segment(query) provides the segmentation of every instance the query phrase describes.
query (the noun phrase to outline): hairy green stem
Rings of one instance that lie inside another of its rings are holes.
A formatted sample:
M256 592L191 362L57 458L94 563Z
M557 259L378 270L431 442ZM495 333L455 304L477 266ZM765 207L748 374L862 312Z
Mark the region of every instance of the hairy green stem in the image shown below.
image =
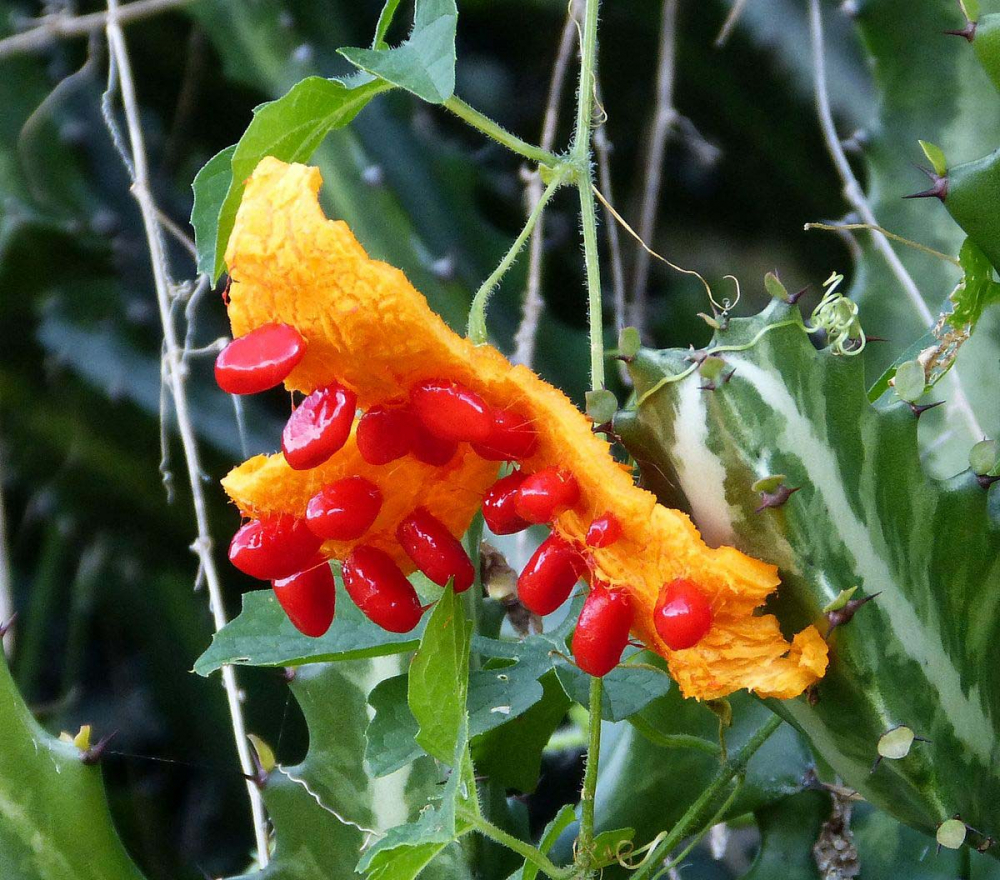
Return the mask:
M639 715L633 715L626 720L643 736L654 744L663 748L674 749L685 748L704 752L718 758L721 751L717 744L697 736L685 734L665 734L657 730Z
M510 834L487 820L477 813L460 807L457 812L458 816L483 835L517 853L538 868L553 880L567 880L571 875L570 870L557 867L547 856L535 847Z
M474 128L516 153L536 163L554 168L561 163L559 157L549 151L523 140L505 129L500 125L456 96L454 95L444 102L443 106Z
M586 766L581 796L581 816L577 847L577 868L579 877L584 878L590 875L593 858L594 838L595 799L601 740L601 725L603 690L603 678L593 677L590 684L589 699L589 712L590 718L589 739Z
M782 719L775 715L761 726L739 752L723 765L714 779L697 800L692 804L666 837L657 845L638 870L631 876L630 880L647 880L658 867L659 863L665 858L690 831L706 808L718 797L721 792L734 778L743 774L750 759L782 723ZM716 823L723 814L718 811L713 818Z
M503 277L510 268L528 240L547 203L569 175L572 169L564 165L556 170L542 196L529 215L522 230L496 268L482 284L474 296L470 309L466 335L477 345L485 343L488 336L486 322L486 309L491 295Z

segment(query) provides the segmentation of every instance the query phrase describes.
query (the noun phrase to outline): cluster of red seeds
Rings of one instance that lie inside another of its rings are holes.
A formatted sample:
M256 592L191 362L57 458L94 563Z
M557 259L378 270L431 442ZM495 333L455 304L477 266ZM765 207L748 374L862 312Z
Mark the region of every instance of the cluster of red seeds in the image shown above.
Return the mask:
M243 572L271 583L279 602L299 631L314 637L327 632L335 613L335 586L331 571L319 551L324 540L355 541L362 538L378 517L383 499L378 486L361 476L349 476L327 485L309 501L304 519L283 515L249 521L234 535L228 557ZM464 441L483 459L515 464L532 456L537 448L538 437L527 416L505 409L493 409L474 391L448 380L429 380L412 387L408 398L370 407L357 422L356 441L360 456L371 465L384 465L410 454L433 467L448 464ZM617 665L628 642L634 614L629 594L598 579L588 550L609 547L621 538L622 526L609 511L592 522L580 549L554 532L538 547L518 579L518 598L533 613L544 616L562 606L581 577L592 585L573 636L572 650L580 669L600 677ZM484 520L496 535L514 534L534 524L547 524L580 501L580 488L573 474L555 466L528 474L517 470L498 480L483 498ZM391 632L408 632L416 626L424 610L412 585L390 556L378 548L359 543L341 565L346 592L369 619ZM234 341L218 356L215 372L218 385L231 394L247 394L267 390L282 382L303 357L307 343L291 325L269 323ZM315 468L346 444L354 422L357 400L352 391L333 383L312 392L293 412L282 433L282 450L289 466L298 470ZM475 580L473 564L461 544L430 511L418 506L399 524L395 537L419 570L440 587L452 582L457 593L468 589ZM696 645L712 625L712 610L699 586L681 578L663 587L653 616L657 631L671 649L679 650Z

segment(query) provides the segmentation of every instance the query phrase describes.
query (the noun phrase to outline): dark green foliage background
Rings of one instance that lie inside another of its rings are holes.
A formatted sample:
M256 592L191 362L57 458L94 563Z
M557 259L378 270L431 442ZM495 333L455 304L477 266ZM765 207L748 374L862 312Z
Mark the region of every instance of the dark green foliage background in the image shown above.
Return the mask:
M55 733L91 722L98 733L118 732L104 770L113 812L127 847L149 878L192 878L241 871L252 841L219 680L189 674L212 632L204 593L194 594L193 526L180 447L171 439L168 465L176 498L169 504L159 475L159 323L138 213L99 111L107 58L100 40L72 39L37 54L0 61L0 467L18 621L13 668L17 684L46 727ZM746 281L744 314L764 301L756 280L777 264L789 289L820 281L834 268L850 273L850 255L836 238L801 231L803 222L839 216L844 206L813 115L804 9L792 0L757 0L723 51L711 46L729 4L682 3L678 56L677 106L722 153L715 164L704 164L689 142L675 138L669 146L656 249L714 279L733 271ZM347 220L372 254L401 266L455 328L462 328L472 292L493 267L524 220L520 162L444 113L400 92L376 99L349 129L331 135L314 158L324 172L329 211ZM254 105L282 94L304 75L347 72L336 47L367 44L380 4L373 1L195 0L184 9L127 27L158 203L182 227L191 209L190 180L210 156L240 138ZM564 0L466 0L460 3L457 94L527 139L538 139L551 63L565 11ZM653 99L660 3L636 0L605 3L601 53L617 207L634 221L643 184L643 146ZM540 334L538 368L580 401L587 385L584 296L572 194L562 193L547 216L546 314ZM278 669L241 669L250 728L278 747L279 760L292 763L305 752L304 724ZM708 308L698 284L654 266L650 285L651 341L660 346L703 345L710 333L695 314ZM844 132L867 123L874 103L855 35L847 19L831 16L828 51L834 105ZM211 383L210 359L192 364L196 424L212 482L243 456L230 402ZM273 449L288 401L276 393L247 407L249 451ZM491 328L505 351L517 326L524 263L509 276L491 307ZM551 763L528 807L544 823L566 797L573 759ZM194 319L199 344L226 333L224 309L214 293L201 299ZM218 557L238 520L218 490L210 493ZM37 4L0 1L0 31L39 11ZM252 582L225 568L230 613ZM193 276L191 256L171 242L175 277ZM559 143L568 137L572 91L568 88Z

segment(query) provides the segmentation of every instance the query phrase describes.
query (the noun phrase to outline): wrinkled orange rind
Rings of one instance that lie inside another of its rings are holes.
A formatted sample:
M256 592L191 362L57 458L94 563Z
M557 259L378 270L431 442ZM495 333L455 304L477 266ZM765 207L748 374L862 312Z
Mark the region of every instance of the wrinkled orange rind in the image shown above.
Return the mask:
M521 465L527 473L553 464L574 473L582 491L579 505L557 517L552 528L581 549L591 521L609 510L622 522L623 536L608 548L588 550L596 577L630 592L636 613L633 631L666 660L684 695L711 700L745 688L765 697L793 698L824 675L828 658L827 645L813 625L786 641L774 616L753 614L779 585L775 567L728 547L708 548L686 514L660 505L652 494L634 485L631 474L612 458L608 443L592 432L590 423L565 395L523 366L512 366L494 347L474 344L450 330L398 269L369 258L344 222L327 220L317 201L322 177L317 169L265 158L249 179L225 256L231 277L229 313L235 337L273 320L292 324L309 342L305 356L285 381L288 389L305 393L337 381L354 391L362 408L406 397L411 386L428 379L448 379L469 386L494 407L510 407L532 419L539 436L538 450ZM282 456L257 456L232 471L222 484L245 516L285 513L302 516L310 496L341 476L362 475L380 486L386 503L371 531L358 542L327 542L324 552L343 560L355 543L371 544L387 551L409 573L414 567L395 542L395 525L416 506L424 506L457 536L464 532L497 474L497 463L482 460L464 443L451 463L439 469L407 457L377 468L362 461L353 438L327 463L307 472L290 469ZM711 630L694 648L673 652L656 634L651 616L662 585L681 576L697 582L711 600L714 618Z

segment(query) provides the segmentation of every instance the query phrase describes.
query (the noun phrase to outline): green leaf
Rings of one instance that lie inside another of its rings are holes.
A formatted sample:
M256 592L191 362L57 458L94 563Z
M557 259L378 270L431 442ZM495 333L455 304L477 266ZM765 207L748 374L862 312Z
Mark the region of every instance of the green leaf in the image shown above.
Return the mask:
M831 813L831 796L819 791L805 791L782 799L773 804L757 810L754 815L761 837L760 849L749 869L739 880L774 880L779 877L783 880L822 880L813 852L813 847L819 838L822 826Z
M565 830L569 828L576 820L575 809L570 805L564 805L550 822L544 827L538 847L542 853L547 854L556 843ZM539 868L532 863L526 861L523 867L510 878L510 880L535 880L539 875Z
M83 765L78 747L50 736L37 724L18 693L4 658L0 656L0 785L0 877L43 880L142 880L142 875L122 845L113 826L105 794L100 767Z
M191 224L195 233L198 272L208 274L214 279L218 275L217 266L219 260L217 256L219 218L222 206L232 182L232 159L236 149L234 145L224 149L211 158L199 171L195 177L192 186L194 198L191 216Z
M780 280L775 272L768 272L765 276L764 280L765 290L772 298L783 301L787 300L788 296L787 289Z
M596 836L593 842L594 861L591 867L599 869L609 866L618 862L620 848L626 843L632 841L635 835L635 830L631 828L619 828L602 832Z
M786 307L773 306L753 319L734 319L723 338L727 344L744 345L769 325L773 328L744 351L726 355L738 368L725 396L700 394L694 377L666 385L644 401L623 438L638 460L652 463L643 473L653 491L675 493L678 485L711 544L731 544L778 567L782 586L769 605L789 633L822 619L822 609L843 590L858 585L860 595L880 594L831 635L831 667L815 689L815 701L802 698L776 703L776 710L793 720L844 782L900 820L930 834L954 813L985 834L998 835L995 792L1000 783L1000 769L993 758L1000 704L1000 680L981 674L1000 663L996 600L1000 593L1000 528L991 521L987 495L970 472L940 483L924 473L917 442L917 423L907 405L898 403L877 410L866 401L862 361L816 350L804 330L787 321ZM754 514L758 498L749 490L763 468L788 474L788 484L802 487L778 518ZM639 396L661 375L674 372L684 352L642 353L631 367ZM900 724L932 742L916 745L904 759L872 766L882 734ZM701 437L698 470L691 470L681 455L679 437Z
M625 327L619 332L618 343L618 353L623 357L632 357L637 354L641 346L641 338L638 329L634 327Z
M226 151L217 155L195 179L195 201L199 211L191 216L196 235L199 268L209 272L214 282L225 268L224 255L244 190L245 182L263 157L272 156L287 162L302 162L307 160L330 131L347 125L375 95L388 89L389 85L366 76L358 76L349 81L309 77L296 84L281 98L261 105L255 109L251 123L231 153L231 174L224 198L220 198L225 180L221 157Z
M970 451L969 458L970 469L978 476L991 476L1000 474L1000 442L986 439L975 444Z
M385 41L385 37L391 25L401 0L386 0L386 1L377 23L372 45L372 49L377 50L383 50L389 48Z
M961 249L959 257L964 273L963 279L950 296L952 310L948 318L949 324L958 329L971 331L976 325L985 308L1000 301L1000 283L995 282L993 266L982 250L971 238L967 238Z
M461 731L468 733L467 700L469 681L470 626L465 616L464 608L449 586L436 604L428 621L418 650L411 664L409 675L408 704L419 726L415 741L433 757L447 762L454 755Z
M302 664L382 656L409 652L417 646L424 624L423 620L412 633L394 634L382 629L366 619L338 584L337 612L332 626L324 636L317 638L303 636L291 623L270 590L261 590L244 594L242 612L213 637L211 645L195 663L194 671L205 677L225 665L276 666L297 666Z
M643 709L653 701L661 697L671 689L672 682L665 670L658 668L662 661L649 651L631 654L627 659L637 658L647 664L657 664L657 668L636 667L622 662L604 677L604 683L602 707L602 718L607 721L615 722L623 720ZM557 669L557 674L568 695L580 705L587 706L591 677L574 666L563 665Z
M959 0L961 8L969 22L977 22L980 16L981 8L979 0Z
M944 177L947 173L947 161L943 152L940 147L928 141L922 140L917 140L920 146L936 174Z
M473 754L478 772L487 777L492 784L526 793L534 791L538 783L543 754L552 735L563 721L572 702L566 694L554 672L550 671L540 678L542 697L525 711L501 725L490 729L473 740Z
M371 692L368 701L374 714L366 730L365 761L370 773L377 778L388 774L410 763L425 752L416 742L418 725L407 703L408 673L381 681Z
M455 36L457 24L457 11L455 0L417 0L414 18L414 27L409 38L398 47L385 49L341 48L338 52L358 68L385 81L407 90L430 103L441 104L453 95L455 84Z

